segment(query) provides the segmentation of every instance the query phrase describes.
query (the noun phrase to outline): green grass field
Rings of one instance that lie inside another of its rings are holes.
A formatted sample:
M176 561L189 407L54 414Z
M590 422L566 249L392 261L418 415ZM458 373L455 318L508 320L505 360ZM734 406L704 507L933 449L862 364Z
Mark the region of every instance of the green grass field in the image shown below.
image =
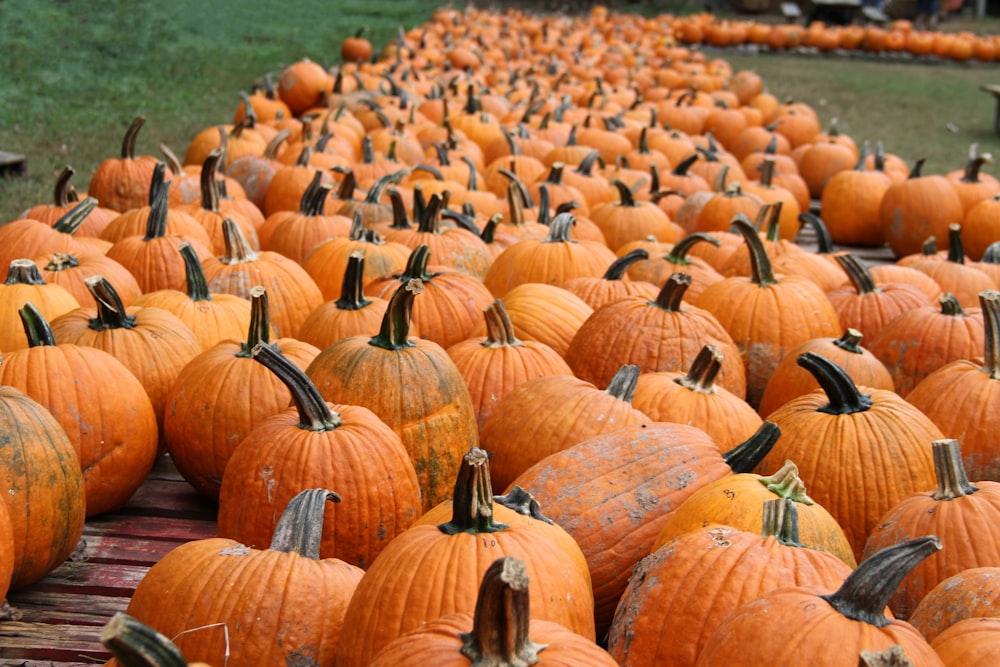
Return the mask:
M239 102L238 91L249 89L256 79L304 56L331 65L337 63L340 40L366 25L376 46L385 45L399 26L411 27L428 19L435 5L409 0L347 0L337 3L302 0L281 5L198 0L174 0L168 3L136 3L128 0L76 1L3 0L0 15L0 53L4 53L4 72L0 79L0 150L28 155L27 177L0 181L0 222L13 219L28 206L49 199L54 176L68 164L76 170L75 186L83 190L100 160L118 155L122 133L137 113L148 118L139 138L138 152L156 154L161 141L182 155L190 138L207 126L230 121ZM859 139L882 140L887 149L908 159L927 156L926 171L938 172L960 167L971 142L979 142L981 152L1000 153L1000 139L992 131L993 100L977 89L980 83L1000 83L996 67L906 63L815 56L757 55L731 50L709 53L729 60L737 69L750 68L760 72L772 93L813 104L825 122L837 116L842 130Z

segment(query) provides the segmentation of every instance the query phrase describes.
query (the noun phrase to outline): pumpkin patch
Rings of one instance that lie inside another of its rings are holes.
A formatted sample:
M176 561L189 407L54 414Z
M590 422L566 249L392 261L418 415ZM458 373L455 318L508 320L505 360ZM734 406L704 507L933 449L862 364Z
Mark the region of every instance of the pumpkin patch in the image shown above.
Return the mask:
M64 169L52 201L0 226L0 248L10 268L0 298L5 317L0 346L0 537L0 591L22 589L90 554L115 552L104 524L137 503L153 509L163 468L209 517L212 536L176 538L132 581L128 614L108 631L170 637L188 659L214 664L497 664L667 664L660 635L681 632L669 664L791 664L851 663L897 644L917 665L941 664L922 628L932 626L920 605L939 582L970 569L997 566L991 523L976 542L953 533L945 512L993 497L997 432L985 391L998 378L1000 225L992 225L997 194L987 155L972 149L964 170L929 174L843 133L807 102L775 98L758 77L690 45L756 44L766 49L882 50L902 27L755 26L705 15L648 19L596 7L579 17L444 8L380 48L358 33L331 43L340 60L303 57L262 78L217 124L195 131L181 161L164 145L164 160L141 152L140 132L155 133L155 121L136 115L120 147L77 197ZM921 45L913 30L906 48L956 60L993 60L1000 44L965 35ZM818 622L845 636L833 661L796 628Z

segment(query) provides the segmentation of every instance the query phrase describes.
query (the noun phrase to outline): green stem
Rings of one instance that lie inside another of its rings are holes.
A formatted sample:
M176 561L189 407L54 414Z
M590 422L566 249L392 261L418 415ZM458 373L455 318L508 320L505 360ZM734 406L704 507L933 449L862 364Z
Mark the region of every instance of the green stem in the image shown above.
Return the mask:
M835 255L836 260L844 270L855 289L859 295L871 294L882 291L876 284L874 278L867 267L864 265L858 257L850 253Z
M961 234L961 225L957 223L951 223L949 226L949 244L947 261L963 264L965 263L965 254Z
M302 490L289 501L275 526L269 548L269 550L296 554L312 560L321 560L320 551L324 521L325 508L327 501L338 503L342 500L337 493L321 488Z
M62 233L71 234L75 233L98 204L98 200L88 196L74 206L56 221L52 227L54 230Z
M364 296L364 251L359 249L350 254L344 276L340 298L335 302L338 309L343 310L360 310L372 303Z
M723 459L736 474L752 471L767 455L771 450L781 434L780 428L772 422L765 421L750 438L728 451L723 453Z
M769 499L763 503L762 532L763 537L775 537L783 546L798 547L803 547L799 535L799 525L796 505L794 501L784 498Z
M216 171L222 157L222 152L221 148L216 148L207 155L203 163L200 177L201 199L201 208L206 211L219 212L219 191L216 178Z
M29 347L52 346L56 345L55 338L50 326L42 314L32 302L28 301L18 311L28 343Z
M817 410L821 412L836 415L853 414L866 411L871 408L873 404L870 395L862 394L848 374L836 363L818 354L811 352L805 352L797 358L798 365L804 368L812 374L826 394L830 402Z
M136 318L127 314L125 307L114 287L103 276L95 275L85 279L84 283L97 303L97 317L91 319L89 325L91 329L99 331L122 328L129 329L136 327Z
M166 229L168 213L168 203L169 183L162 186L151 189L151 198L144 238L145 241L149 241L166 236ZM163 163L158 163L157 168L158 170ZM158 180L154 174L154 183Z
M408 340L413 301L414 297L424 290L422 281L418 279L409 279L399 286L390 299L381 325L380 332L369 341L371 345L387 350L400 350L416 345Z
M210 293L200 260L190 243L184 242L179 247L179 251L183 258L185 266L185 274L188 297L194 302L212 301L212 297Z
M807 494L805 485L799 474L797 466L791 460L786 460L785 464L772 475L759 478L759 482L771 492L783 499L789 499L795 502L810 505L816 504Z
M252 350L258 345L269 345L271 328L269 314L268 299L266 289L259 284L251 288L249 293L251 304L251 316L247 339L241 346L241 350L236 356L249 358L253 356Z
M299 421L298 428L316 432L333 430L342 424L339 414L332 411L306 373L271 345L259 344L252 349L252 357L277 376L282 383L288 388L298 412Z
M886 627L891 621L885 615L886 606L904 577L926 557L943 548L937 536L929 535L885 548L864 560L847 578L841 587L834 593L820 596L844 616L852 620L863 622L879 627Z
M985 290L979 294L979 299L984 318L985 338L984 349L984 369L990 378L994 380L1000 380L1000 290Z
M743 237L748 246L751 265L751 280L761 288L778 283L773 271L772 265L761 240L753 223L744 215L740 213L735 216L731 224Z
M965 315L964 310L954 294L946 292L937 297L941 308L941 312L942 314L954 317L960 317Z
M673 246L670 253L665 256L665 259L672 264L679 265L688 265L691 263L687 258L687 254L696 243L701 242L707 242L716 247L721 246L721 241L714 236L705 232L692 232L685 236Z
M649 258L649 253L645 249L637 248L618 258L610 265L603 277L604 280L613 281L620 281L624 276L628 268L633 264L641 260L645 260Z

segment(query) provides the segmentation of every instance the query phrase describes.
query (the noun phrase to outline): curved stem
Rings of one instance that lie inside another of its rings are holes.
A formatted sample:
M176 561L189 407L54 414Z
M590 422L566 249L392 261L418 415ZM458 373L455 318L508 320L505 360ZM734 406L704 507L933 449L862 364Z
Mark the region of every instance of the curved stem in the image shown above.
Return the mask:
M359 249L352 252L349 257L342 284L341 297L335 302L337 308L341 310L360 310L372 303L364 296L364 251Z
M482 346L489 348L497 348L511 346L522 346L523 342L516 337L513 324L502 300L497 299L484 310L484 315L487 331L487 337L481 342Z
M536 498L529 492L520 486L515 484L506 495L493 496L494 503L533 519L551 525L555 525L554 521L541 512L540 505Z
M444 198L435 192L430 198L424 211L422 216L418 221L418 231L426 233L441 234L441 212L444 206Z
M86 220L90 213L98 206L98 200L88 196L75 205L55 222L52 227L54 230L62 233L71 234L75 233Z
M251 316L247 339L241 346L241 350L236 356L251 357L253 349L258 345L269 345L271 328L270 323L267 293L265 288L259 284L250 288Z
M122 667L185 667L189 664L180 650L169 638L130 615L118 611L101 630L100 640Z
M32 302L28 301L18 311L28 343L28 347L52 346L56 345L55 338L50 326L43 315Z
M627 403L631 403L633 399L640 370L639 366L632 364L625 364L619 368L610 381L606 391L610 396Z
M253 262L259 259L259 255L251 246L237 223L230 218L225 218L222 223L225 250L223 256L219 258L222 263L228 265Z
M459 635L463 643L460 651L475 667L502 666L529 666L539 663L539 654L546 646L533 643L529 636L530 607L529 592L529 581L524 563L513 556L504 556L493 562L484 575L479 589L471 632Z
M289 501L275 526L269 548L270 550L288 553L295 553L305 558L321 560L320 550L326 502L341 502L340 496L334 492L321 488L302 490Z
M706 344L699 352L686 375L674 378L674 382L690 390L706 394L718 393L714 381L720 371L724 356L722 352L717 346Z
M672 274L664 283L659 292L656 298L651 304L656 306L667 312L680 312L683 298L693 279L689 274L677 272Z
M758 481L770 491L781 498L808 505L816 504L807 494L805 485L800 476L797 466L791 460L786 460L785 464L771 476L760 477Z
M312 431L330 431L341 425L340 415L332 411L305 372L272 346L258 343L252 350L252 357L277 376L289 390L298 412L300 429Z
M946 501L976 493L979 489L969 482L962 458L962 454L958 441L954 439L940 439L932 442L933 459L938 487L931 497L935 500Z
M463 458L457 477L453 494L453 511L451 521L438 526L439 530L448 535L463 533L475 534L496 532L506 529L506 525L493 521L493 498L489 468L489 456L485 450L474 447Z
M876 284L874 278L867 267L864 265L858 257L850 253L835 255L836 262L843 268L855 290L860 295L871 294L882 291Z
M212 300L200 260L190 243L184 242L179 247L179 251L183 258L185 266L185 274L188 298L195 302L208 301Z
M216 148L207 155L203 163L200 178L201 200L201 208L206 211L219 212L219 189L217 184L216 173L222 157L222 148Z
M145 241L149 241L166 236L166 231L168 208L168 200L169 184L165 184L161 187L155 188L155 192L151 191L151 196L150 209L148 215L144 238Z
M422 244L412 250L408 258L407 263L399 279L405 283L407 280L416 279L423 281L428 281L431 277L427 270L430 254L429 246Z
M145 121L145 117L141 115L137 115L131 123L124 136L121 147L121 159L135 159L137 136Z
M369 341L371 345L388 350L399 350L416 345L408 340L413 298L424 290L421 279L409 279L397 288L390 299L381 325L380 332Z
M635 263L641 260L645 260L649 258L649 253L645 249L637 248L618 258L610 265L603 277L604 280L621 280L630 266Z
M692 232L684 237L674 245L670 253L664 258L671 263L677 265L686 265L691 263L687 258L687 254L696 243L701 242L707 242L716 247L721 246L721 241L714 236L705 232Z
M549 226L549 233L543 242L548 243L558 242L567 243L574 243L575 241L569 237L570 232L575 222L575 217L570 213L560 213L553 218Z
M771 450L781 434L780 428L772 422L765 421L751 437L722 455L724 460L735 473L751 472L766 456Z
M817 410L821 412L836 415L851 414L867 411L873 404L870 395L862 394L848 374L837 364L821 355L811 352L806 352L797 357L797 363L812 374L826 394L830 402Z
M941 313L945 315L956 317L964 316L965 314L964 310L954 294L946 292L937 297L941 308Z
M72 177L76 172L71 166L67 165L62 171L56 181L53 193L53 201L55 206L59 207L68 205L70 201L69 193L70 191L69 184Z
M628 185L619 179L613 179L610 184L617 189L619 196L619 205L625 207L637 207L638 205L631 190Z
M774 274L771 262L753 223L744 214L737 214L731 223L743 237L748 246L751 265L751 280L761 288L778 282Z
M868 623L877 627L885 627L891 623L885 615L885 610L890 598L898 587L903 578L926 557L943 548L937 536L929 535L885 548L866 559L847 578L841 587L834 593L820 596L844 616L850 619Z
M85 278L84 283L95 300L97 307L97 317L91 319L89 325L91 329L99 331L121 328L130 329L136 327L136 320L134 316L128 315L119 295L112 285L103 276L96 275Z

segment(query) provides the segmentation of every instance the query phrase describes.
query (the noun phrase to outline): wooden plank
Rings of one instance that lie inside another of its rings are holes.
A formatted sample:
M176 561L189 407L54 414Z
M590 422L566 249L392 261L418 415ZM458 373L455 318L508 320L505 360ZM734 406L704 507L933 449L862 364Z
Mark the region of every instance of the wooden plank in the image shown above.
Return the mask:
M172 517L146 516L103 515L86 522L83 535L108 536L115 536L185 541L216 536L217 529L214 521L210 521Z
M218 510L217 504L200 495L186 482L150 478L135 492L127 505L115 514L146 515L196 518L208 521L215 521Z
M103 627L112 615L127 608L129 598L120 596L90 595L80 595L40 590L30 588L16 593L16 617L11 619L30 623L68 624Z
M99 563L135 565L150 567L170 551L189 540L146 539L142 538L96 535L85 535L74 556L74 560Z
M129 597L148 569L144 566L124 565L68 561L55 569L44 578L29 588L34 591L52 592L81 595L105 595ZM17 606L17 592L13 592L7 597L12 605Z
M9 621L0 624L0 657L5 658L59 660L68 662L75 661L80 664L91 664L107 660L111 655L99 642L99 629L69 625L54 625ZM20 664L15 662L6 664Z

